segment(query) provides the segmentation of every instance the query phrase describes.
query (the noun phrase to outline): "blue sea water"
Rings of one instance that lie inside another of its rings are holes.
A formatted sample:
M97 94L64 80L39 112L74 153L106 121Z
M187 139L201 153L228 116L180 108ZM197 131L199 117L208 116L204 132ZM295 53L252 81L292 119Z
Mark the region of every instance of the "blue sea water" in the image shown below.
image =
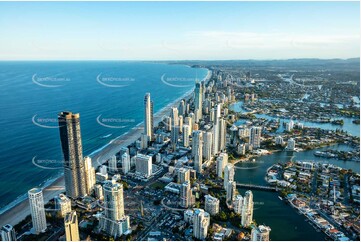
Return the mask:
M0 107L1 111L0 122L0 209L8 208L10 203L16 199L20 200L28 190L35 186L42 186L62 173L61 163L62 157L57 120L57 113L66 110L80 113L81 127L83 146L83 154L87 155L102 147L116 137L125 133L143 121L143 110L144 94L149 91L154 104L154 112L157 112L192 89L194 85L195 78L202 79L207 76L207 70L200 68L195 69L187 66L142 62L92 61L73 61L71 62L0 62Z

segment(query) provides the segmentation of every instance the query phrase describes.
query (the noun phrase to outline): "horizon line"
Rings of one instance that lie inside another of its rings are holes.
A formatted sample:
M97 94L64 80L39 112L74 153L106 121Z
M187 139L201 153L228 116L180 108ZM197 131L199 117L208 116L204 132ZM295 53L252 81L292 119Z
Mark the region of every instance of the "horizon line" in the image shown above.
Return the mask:
M360 59L360 55L359 57L355 57L341 58L337 57L331 58L306 57L301 57L273 59L254 59L250 58L242 59L165 59L159 60L153 59L155 60L143 59L17 59L19 60L8 59L0 60L0 62L18 62L25 61L23 62L30 61L39 61L37 62L46 61L53 61L51 62L60 61L119 61L142 62L160 62L183 61L202 61L206 62L217 61L275 61L298 60L341 60Z

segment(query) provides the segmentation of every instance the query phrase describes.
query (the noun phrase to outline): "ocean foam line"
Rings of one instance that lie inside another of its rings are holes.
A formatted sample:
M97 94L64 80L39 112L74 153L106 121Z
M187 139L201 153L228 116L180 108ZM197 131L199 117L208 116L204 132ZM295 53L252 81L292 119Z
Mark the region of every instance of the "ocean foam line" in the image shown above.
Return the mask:
M16 206L22 202L27 199L27 193L24 194L19 196L13 201L1 208L0 213L1 214L2 214L7 211ZM188 96L192 93L194 88L192 88L177 99L167 105L154 114L154 116L158 116L168 108ZM103 146L90 153L88 156L92 156L97 153L101 151L111 144L114 141L119 139L129 133L129 131L115 138ZM57 176L56 177L45 180L43 186L42 184L41 188L44 188L50 185L56 180L60 178L63 174L61 174ZM209 79L211 75L211 71L209 69L208 72L206 76L203 80L205 80ZM131 129L133 129L137 127L143 123L144 122L139 122L136 126Z
M172 102L169 103L164 107L157 111L154 115L154 116L158 116L162 113L167 109L168 109L181 100L193 93L194 89L195 88L191 88L191 89L178 98ZM107 147L113 142L120 139L129 133L129 131L128 131L113 139L109 142L100 148L94 151L87 156L92 156L99 152L100 152ZM205 78L204 78L201 80L205 80L209 78L211 74L211 72L209 69L208 72ZM130 129L133 130L143 124L144 123L143 121L139 123L132 128Z
M7 211L16 206L27 199L28 195L27 193L26 193L19 196L13 201L9 203L0 209L0 215ZM58 175L58 176L51 178L48 179L44 181L42 185L40 184L39 183L39 187L43 188L47 187L53 183L56 180L63 175L61 174Z

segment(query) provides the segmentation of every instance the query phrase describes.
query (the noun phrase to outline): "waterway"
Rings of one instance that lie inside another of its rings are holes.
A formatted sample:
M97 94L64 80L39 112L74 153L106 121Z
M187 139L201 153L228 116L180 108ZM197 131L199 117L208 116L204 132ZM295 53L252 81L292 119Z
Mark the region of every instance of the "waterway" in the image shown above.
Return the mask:
M272 230L270 237L273 240L324 240L326 236L322 232L318 232L306 221L304 215L299 215L295 209L281 201L278 197L278 193L274 192L253 190L255 206L254 213L254 218L258 224L264 224L270 226ZM272 164L280 162L283 163L293 160L302 161L313 161L333 164L347 169L351 169L359 173L360 171L359 162L347 161L343 161L335 159L324 159L314 156L313 153L317 150L322 151L330 148L340 150L347 150L352 149L348 146L344 145L334 145L310 151L296 152L278 152L268 155L255 158L255 163L239 163L236 165L235 180L239 183L248 183L260 185L268 185L264 178L265 178L266 171ZM239 189L241 195L245 194L245 189Z
M351 135L360 137L360 125L352 123L353 119L354 118L340 117L336 117L336 119L343 119L345 123L341 126L342 125L334 125L330 123L321 123L313 122L298 120L292 120L295 122L300 122L304 124L304 126L309 127L317 127L322 129L331 130L341 129L348 132ZM243 102L237 102L231 105L230 104L230 109L235 111L244 113L248 111L243 108ZM271 120L279 119L281 123L291 121L288 119L278 118L265 114L256 114L254 115L258 118L263 118ZM246 122L247 121L243 119L236 121L236 125L240 125ZM284 128L281 124L279 128L276 132L281 134L284 130Z
M278 198L278 193L267 191L252 190L254 197L254 212L253 217L257 224L263 224L271 227L270 239L283 241L302 240L306 241L325 240L326 236L323 232L317 232L307 220L305 216L298 214L296 210ZM239 163L236 165L235 180L239 183L247 183L259 185L267 185L265 179L266 171L271 165L279 162L284 163L291 160L298 161L313 161L323 163L328 163L336 165L346 169L351 169L360 174L360 166L359 162L349 161L344 161L336 159L327 159L313 156L315 151L323 151L329 149L343 150L345 151L353 149L349 146L340 144L307 151L299 152L286 152L284 151L276 152L270 155L256 157L254 163ZM304 126L321 127L327 125L328 129L335 129L331 124L323 124L304 122ZM356 135L356 128L359 136L359 126L344 125L348 132ZM242 102L232 104L231 109L236 111L247 112L242 107ZM269 119L274 118L266 115L259 115L256 117L264 117ZM240 194L244 195L246 189L238 189ZM239 123L245 121L240 119ZM281 129L276 132L284 131ZM344 117L345 123L348 123Z

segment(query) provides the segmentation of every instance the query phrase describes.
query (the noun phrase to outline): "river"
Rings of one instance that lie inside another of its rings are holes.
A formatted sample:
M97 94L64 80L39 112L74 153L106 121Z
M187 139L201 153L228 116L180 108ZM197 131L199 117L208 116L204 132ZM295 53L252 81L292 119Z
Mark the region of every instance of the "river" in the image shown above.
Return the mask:
M296 210L278 198L278 193L266 191L252 190L254 197L254 218L258 224L264 224L271 227L270 240L286 240L290 241L295 240L313 241L318 240L325 240L326 236L323 232L318 232L306 221L303 215L298 214ZM349 161L345 161L334 159L326 159L313 156L314 151L321 151L329 149L344 150L352 150L349 146L340 144L302 152L287 152L283 151L264 156L256 157L254 163L239 163L236 165L235 180L239 183L248 183L260 185L267 185L265 179L266 171L272 164L280 162L283 163L291 160L304 161L313 161L333 164L360 173L360 169L359 162ZM240 103L231 105L231 109L238 111L244 111ZM244 195L246 189L238 189L241 195ZM305 126L310 122L304 122ZM318 127L322 125L317 124ZM282 132L280 129L278 132Z
M342 125L334 125L330 123L321 123L313 122L298 120L293 120L294 122L298 122L298 121L304 124L304 126L309 127L318 127L323 129L332 130L341 129L348 132L351 135L360 137L360 125L356 124L352 122L355 118L340 117L336 117L336 119L343 119L345 123L341 126ZM235 111L238 112L249 112L243 108L243 102L237 102L235 103L230 105L230 109ZM258 118L263 118L271 120L272 119L276 119L278 118L265 114L256 114L254 115ZM283 132L284 128L281 124L279 128L276 132L281 133ZM279 118L280 122L288 122L291 120L287 119ZM245 122L244 118L243 120L239 120L236 124L239 125Z

